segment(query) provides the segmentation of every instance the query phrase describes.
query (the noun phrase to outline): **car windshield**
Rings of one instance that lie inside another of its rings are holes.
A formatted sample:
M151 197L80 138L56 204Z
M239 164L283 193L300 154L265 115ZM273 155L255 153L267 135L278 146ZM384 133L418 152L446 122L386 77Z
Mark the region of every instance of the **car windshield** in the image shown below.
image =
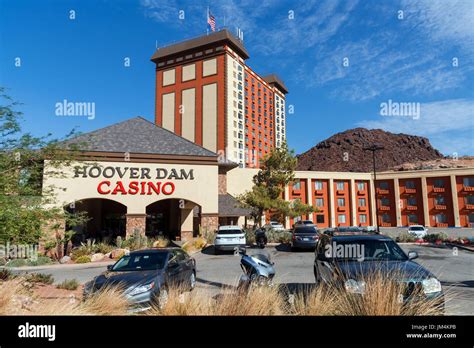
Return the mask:
M152 253L147 253L133 254L127 255L123 257L115 264L111 270L116 272L127 271L135 271L156 270L161 269L164 267L168 253L169 252L154 252Z
M424 229L424 228L420 226L418 227L410 227L409 229L413 231L423 231Z
M295 229L294 233L298 234L302 233L307 234L314 234L318 232L316 228L312 226L304 226L296 228Z
M338 261L386 261L406 261L407 257L401 248L392 240L346 240L348 241L333 240L330 250L334 259Z
M240 229L221 229L223 230L218 230L218 234L221 235L227 235L232 234L230 235L237 234L241 234L244 232Z

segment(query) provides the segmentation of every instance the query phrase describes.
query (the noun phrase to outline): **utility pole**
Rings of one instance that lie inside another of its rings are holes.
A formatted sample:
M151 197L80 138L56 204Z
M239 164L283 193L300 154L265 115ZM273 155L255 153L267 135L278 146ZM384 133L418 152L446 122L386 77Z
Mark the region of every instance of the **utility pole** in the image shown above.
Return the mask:
M383 150L384 148L382 145L373 143L372 145L364 147L363 150L372 152L373 169L374 191L375 206L376 224L377 233L380 234L379 220L378 217L378 197L376 185L376 157L375 155L376 151Z

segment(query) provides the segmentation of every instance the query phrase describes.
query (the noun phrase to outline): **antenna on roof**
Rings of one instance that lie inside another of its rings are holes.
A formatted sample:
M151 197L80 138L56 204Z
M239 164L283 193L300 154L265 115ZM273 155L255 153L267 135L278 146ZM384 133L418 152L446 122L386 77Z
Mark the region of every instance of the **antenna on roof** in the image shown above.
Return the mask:
M155 43L156 49L158 49L158 40L156 40Z
M237 29L237 36L240 41L243 42L244 33L243 32L239 27L235 28Z

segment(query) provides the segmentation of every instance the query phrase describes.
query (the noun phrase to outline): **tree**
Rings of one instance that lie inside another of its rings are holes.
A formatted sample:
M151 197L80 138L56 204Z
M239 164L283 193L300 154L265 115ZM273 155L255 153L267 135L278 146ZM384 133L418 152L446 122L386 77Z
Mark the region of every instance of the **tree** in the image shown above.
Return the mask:
M259 226L261 223L261 219L265 212L270 211L282 221L285 216L292 217L304 215L316 211L312 206L304 204L299 200L290 201L285 201L283 197L284 187L294 180L294 171L298 162L293 151L289 150L286 142L279 148L274 148L270 153L263 158L259 172L254 176L253 180L254 184L251 191L248 191L237 197L242 206L251 210L251 214Z
M67 225L84 223L88 218L84 215L70 215L60 208L46 208L46 206L54 201L53 188L44 188L42 184L44 165L45 160L50 161L48 167L52 169L50 175L61 175L61 167L73 161L80 145L70 145L66 147L58 140L50 139L50 134L43 137L36 137L28 133L23 133L21 127L22 113L16 110L19 104L5 94L5 89L0 86L0 227L0 243L23 244L37 244L44 235L44 228L49 224L52 231L58 230L51 221L64 221ZM73 131L66 136L64 140L72 136L75 132ZM62 240L65 236L56 236L57 240Z

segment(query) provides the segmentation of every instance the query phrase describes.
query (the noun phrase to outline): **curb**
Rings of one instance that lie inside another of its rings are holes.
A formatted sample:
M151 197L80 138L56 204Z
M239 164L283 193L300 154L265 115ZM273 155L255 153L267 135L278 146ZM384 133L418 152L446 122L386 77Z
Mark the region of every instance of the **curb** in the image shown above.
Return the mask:
M102 261L94 262L79 264L58 264L48 265L34 266L16 267L12 267L4 266L0 267L2 269L7 269L13 271L33 271L45 269L66 268L97 268L105 266L112 263L116 263L116 260L112 260L108 261Z
M455 248L453 247L455 247L459 249L466 250L464 251L474 252L474 248L470 248L462 245L451 243L445 243L447 246Z

